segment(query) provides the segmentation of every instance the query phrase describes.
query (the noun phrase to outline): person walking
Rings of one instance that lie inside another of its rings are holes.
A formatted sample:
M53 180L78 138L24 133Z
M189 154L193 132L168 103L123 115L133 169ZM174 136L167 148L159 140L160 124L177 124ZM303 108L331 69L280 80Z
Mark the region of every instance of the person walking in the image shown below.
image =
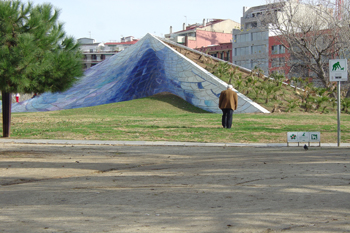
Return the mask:
M222 111L223 112L222 119L222 124L223 128L231 128L232 124L232 119L233 111L237 109L238 102L238 98L237 94L234 90L233 92L233 87L232 85L228 85L226 90L222 91L219 98L219 107Z

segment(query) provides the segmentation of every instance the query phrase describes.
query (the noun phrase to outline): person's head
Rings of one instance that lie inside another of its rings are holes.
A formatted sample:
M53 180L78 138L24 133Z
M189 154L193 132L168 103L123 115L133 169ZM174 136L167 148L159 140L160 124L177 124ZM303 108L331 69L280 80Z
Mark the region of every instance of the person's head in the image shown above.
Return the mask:
M233 89L233 86L232 85L228 85L227 88L228 89Z

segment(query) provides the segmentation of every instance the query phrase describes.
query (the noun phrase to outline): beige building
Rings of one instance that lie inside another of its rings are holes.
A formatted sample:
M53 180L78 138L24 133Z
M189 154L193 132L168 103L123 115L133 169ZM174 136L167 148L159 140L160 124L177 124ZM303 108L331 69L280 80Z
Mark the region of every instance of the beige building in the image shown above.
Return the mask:
M77 40L80 44L80 48L83 54L83 69L87 69L101 62L119 52L123 50L136 43L138 40L134 39L134 37L130 36L126 37L121 38L121 42L107 42L105 43L95 42L95 40L91 38L81 38Z

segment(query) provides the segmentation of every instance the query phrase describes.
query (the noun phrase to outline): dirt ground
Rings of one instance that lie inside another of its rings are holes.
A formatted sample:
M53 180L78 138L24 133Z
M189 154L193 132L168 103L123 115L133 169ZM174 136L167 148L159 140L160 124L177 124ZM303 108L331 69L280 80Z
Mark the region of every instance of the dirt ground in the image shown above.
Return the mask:
M323 148L311 147L307 152L301 147L258 148L248 147L194 147L172 146L103 146L0 143L0 232L203 232L350 232L350 165L349 148Z

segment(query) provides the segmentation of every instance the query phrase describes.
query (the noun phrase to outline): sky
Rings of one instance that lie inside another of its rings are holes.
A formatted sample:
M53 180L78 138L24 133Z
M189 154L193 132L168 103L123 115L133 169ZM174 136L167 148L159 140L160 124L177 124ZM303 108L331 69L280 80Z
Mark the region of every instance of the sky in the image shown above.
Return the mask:
M34 5L46 3L50 3L55 7L60 9L60 14L59 21L64 23L64 29L67 35L72 36L76 39L85 37L94 39L98 42L107 42L114 41L119 42L121 37L132 36L139 39L148 33L162 37L170 32L170 26L172 26L174 32L182 30L183 23L189 24L202 23L203 19L230 19L239 22L243 12L243 6L251 7L266 4L266 0L251 0L247 1L237 0L136 0L30 0ZM23 3L28 1L22 0Z

